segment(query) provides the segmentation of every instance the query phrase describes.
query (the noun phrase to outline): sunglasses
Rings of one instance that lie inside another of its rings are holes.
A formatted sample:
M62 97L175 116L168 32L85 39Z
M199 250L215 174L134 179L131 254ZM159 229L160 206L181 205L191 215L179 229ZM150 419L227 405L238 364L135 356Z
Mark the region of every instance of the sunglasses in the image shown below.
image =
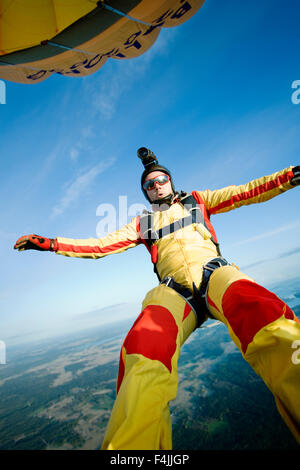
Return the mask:
M144 185L143 183L143 188L146 190L151 190L155 188L155 184L156 182L160 184L158 185L163 185L169 182L170 180L170 179L169 175L163 174L165 175L160 175L155 178L145 181Z

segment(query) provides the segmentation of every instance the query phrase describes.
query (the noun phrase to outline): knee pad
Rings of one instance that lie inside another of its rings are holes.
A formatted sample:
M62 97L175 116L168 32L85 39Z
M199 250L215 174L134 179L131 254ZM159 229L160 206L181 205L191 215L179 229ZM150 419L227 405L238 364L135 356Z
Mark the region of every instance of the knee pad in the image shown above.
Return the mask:
M141 313L133 325L126 337L121 350L120 367L118 381L118 390L120 386L125 372L124 356L121 351L125 350L125 355L135 354L139 354L149 359L159 361L167 368L170 373L172 372L172 358L177 348L177 343L178 327L170 311L164 307L157 305L148 305Z
M294 320L294 314L288 305L273 293L259 285L246 279L242 279L232 283L223 295L222 304L223 313L235 334L240 339L242 350L245 353L249 344L257 333L269 324L283 316L287 319Z

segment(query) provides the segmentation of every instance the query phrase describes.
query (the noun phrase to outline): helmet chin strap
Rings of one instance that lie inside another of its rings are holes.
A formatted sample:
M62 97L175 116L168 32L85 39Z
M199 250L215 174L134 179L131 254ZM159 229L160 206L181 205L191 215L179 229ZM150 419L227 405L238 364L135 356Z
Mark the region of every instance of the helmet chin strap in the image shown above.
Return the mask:
M156 201L151 201L151 204L154 205L161 205L166 204L170 206L173 200L173 199L177 193L174 196L174 194L172 191L171 193L163 198L155 200Z

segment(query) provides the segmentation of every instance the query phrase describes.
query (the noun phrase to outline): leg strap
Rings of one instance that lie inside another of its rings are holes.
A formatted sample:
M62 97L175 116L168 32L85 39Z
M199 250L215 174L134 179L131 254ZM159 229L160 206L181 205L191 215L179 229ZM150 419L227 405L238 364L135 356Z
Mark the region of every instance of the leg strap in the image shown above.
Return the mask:
M208 283L210 276L214 270L220 267L231 264L221 257L210 260L203 268L203 275L202 282L198 290L193 282L193 293L187 288L178 283L170 276L164 278L161 282L161 284L164 284L173 289L186 300L194 312L197 318L197 324L196 328L199 328L207 318L207 317L214 318L211 314L208 308L206 300L206 296L208 288Z
M198 290L193 282L193 292L194 296L198 303L201 307L202 313L204 310L207 317L214 318L210 311L208 307L207 300L208 285L211 274L217 269L223 266L230 265L228 261L222 257L218 257L211 260L203 266L203 272L202 281Z
M198 328L203 322L205 318L204 319L203 311L201 306L197 300L193 295L193 293L187 288L178 283L170 276L168 276L161 281L161 284L164 284L169 287L173 289L182 297L183 297L190 306L194 312L196 316L197 320L197 324L196 328Z

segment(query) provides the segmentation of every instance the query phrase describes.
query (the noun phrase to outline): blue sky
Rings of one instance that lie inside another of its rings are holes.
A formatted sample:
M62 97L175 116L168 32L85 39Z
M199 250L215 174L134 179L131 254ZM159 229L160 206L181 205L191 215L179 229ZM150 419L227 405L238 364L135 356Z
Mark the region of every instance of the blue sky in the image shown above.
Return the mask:
M53 238L59 236L78 238L95 237L99 217L96 212L99 204L108 203L118 208L119 196L126 196L128 205L146 202L139 185L142 168L135 151L141 146L151 147L161 163L171 169L177 190L216 189L232 184L242 184L259 177L299 163L300 104L292 103L292 83L300 78L298 55L300 4L296 1L289 2L288 8L279 1L236 1L207 0L199 12L190 20L179 27L163 30L154 46L141 57L126 61L110 60L95 74L82 78L54 76L39 84L25 85L6 82L6 104L0 104L1 208L0 245L1 266L0 283L0 339L8 342L56 334L137 315L146 292L157 283L148 254L142 246L122 254L95 260L71 259L53 254L29 251L21 254L12 249L15 240L23 234L36 233ZM266 287L287 278L300 278L300 245L299 192L296 188L264 204L246 207L211 218L221 244L223 256L234 262Z

